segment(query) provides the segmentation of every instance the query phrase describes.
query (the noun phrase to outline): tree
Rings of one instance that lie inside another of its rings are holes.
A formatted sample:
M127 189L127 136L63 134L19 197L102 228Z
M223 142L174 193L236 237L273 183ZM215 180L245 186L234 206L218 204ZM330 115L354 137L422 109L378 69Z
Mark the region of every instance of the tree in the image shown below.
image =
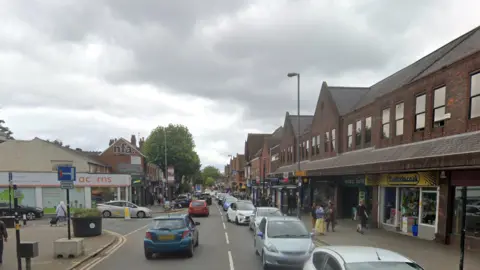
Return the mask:
M215 182L221 175L220 171L215 167L213 166L205 166L207 167L203 168L202 173L203 184L207 186L206 182L208 178L212 178L214 181Z
M175 174L175 178L177 181L183 177L181 176L191 176L200 170L201 165L199 157L195 150L195 144L192 136L187 127L180 125L175 125L171 124L167 127L159 126L153 130L143 144L141 150L146 156L148 161L160 166L163 170L165 167L165 132L166 134L167 164L169 166L174 166Z
M0 134L6 137L7 140L14 140L13 135L12 137L13 133L5 124L5 121L0 119Z
M211 177L207 177L204 183L204 187L209 187L214 185L216 181L215 179Z

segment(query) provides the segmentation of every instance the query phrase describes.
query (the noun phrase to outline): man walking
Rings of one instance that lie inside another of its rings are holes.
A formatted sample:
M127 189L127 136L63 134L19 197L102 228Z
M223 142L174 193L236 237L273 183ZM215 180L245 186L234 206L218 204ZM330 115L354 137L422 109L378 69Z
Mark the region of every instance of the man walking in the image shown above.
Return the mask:
M0 257L0 266L3 262L3 255L4 245L4 241L7 242L8 238L8 234L7 232L5 223L2 221L0 221Z
M366 208L363 200L361 200L359 206L358 205L357 215L360 221L360 225L359 223L357 227L357 232L361 233L362 234L364 233L364 229L366 228L368 216Z

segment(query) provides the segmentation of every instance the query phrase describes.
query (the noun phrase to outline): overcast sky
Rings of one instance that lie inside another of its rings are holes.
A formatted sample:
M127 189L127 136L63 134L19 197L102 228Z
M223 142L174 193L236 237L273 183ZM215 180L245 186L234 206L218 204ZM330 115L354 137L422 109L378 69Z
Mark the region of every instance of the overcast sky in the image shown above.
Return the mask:
M17 139L31 139L37 136L46 139L60 139L66 144L86 150L103 150L111 137L129 137L133 134L146 137L154 127L171 123L185 124L192 132L203 165L215 165L222 170L229 154L242 153L247 132L271 132L283 123L285 110L296 112L296 81L285 76L289 72L300 72L302 76L301 104L303 113L312 115L322 81L339 86L368 86L477 26L480 0L410 0L396 1L374 0L242 0L45 0L0 0L0 119L5 119Z

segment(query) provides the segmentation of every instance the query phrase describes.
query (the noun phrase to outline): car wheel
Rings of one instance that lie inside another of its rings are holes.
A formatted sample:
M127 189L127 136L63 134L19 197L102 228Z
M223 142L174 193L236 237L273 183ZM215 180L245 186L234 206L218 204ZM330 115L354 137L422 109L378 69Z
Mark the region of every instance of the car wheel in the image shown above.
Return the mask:
M254 245L255 255L259 256L260 255L257 249L256 248L256 241L254 238Z
M195 247L198 247L199 243L199 235L197 234L196 242L195 243Z
M187 252L187 257L191 258L192 257L194 256L194 245L192 242L191 244L188 251Z
M110 211L106 210L108 211L104 211L102 214L104 218L108 218L112 216L110 215L112 215Z
M147 260L151 260L153 257L153 253L146 250L144 250L145 257Z
M146 215L145 212L141 211L140 210L137 214L137 218L145 218Z
M236 217L235 222L236 225L239 225L238 217Z
M36 218L36 217L35 213L31 212L28 212L26 215L27 220L35 220Z

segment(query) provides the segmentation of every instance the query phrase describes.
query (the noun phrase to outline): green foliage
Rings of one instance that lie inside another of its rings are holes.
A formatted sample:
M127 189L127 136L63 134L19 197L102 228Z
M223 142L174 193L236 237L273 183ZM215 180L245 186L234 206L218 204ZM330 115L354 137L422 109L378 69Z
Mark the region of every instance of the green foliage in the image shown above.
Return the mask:
M213 179L213 185L215 183L215 182L221 175L220 171L215 167L213 166L207 166L202 170L201 174L202 180L201 184L208 186L212 185L212 184L208 184L207 185L207 180L210 180L209 182L210 183L212 182Z
M193 175L200 170L200 160L198 155L194 149L195 145L192 135L189 131L188 128L182 125L175 125L171 124L167 127L159 126L153 130L145 141L141 150L147 157L148 161L158 165L164 170L165 168L165 130L166 132L166 139L167 161L167 166L174 166L175 172L175 178L179 179L183 176L189 176Z
M181 183L179 187L179 192L180 194L184 193L188 193L192 191L192 186L188 183Z
M5 121L0 119L0 134L5 135L8 140L12 140L14 139L12 135L13 135L13 132L5 125Z
M77 208L73 214L74 219L75 218L94 217L101 217L101 213L98 209L94 208Z
M207 177L207 178L204 183L204 184L205 187L209 187L214 185L216 181L215 179L211 177Z

